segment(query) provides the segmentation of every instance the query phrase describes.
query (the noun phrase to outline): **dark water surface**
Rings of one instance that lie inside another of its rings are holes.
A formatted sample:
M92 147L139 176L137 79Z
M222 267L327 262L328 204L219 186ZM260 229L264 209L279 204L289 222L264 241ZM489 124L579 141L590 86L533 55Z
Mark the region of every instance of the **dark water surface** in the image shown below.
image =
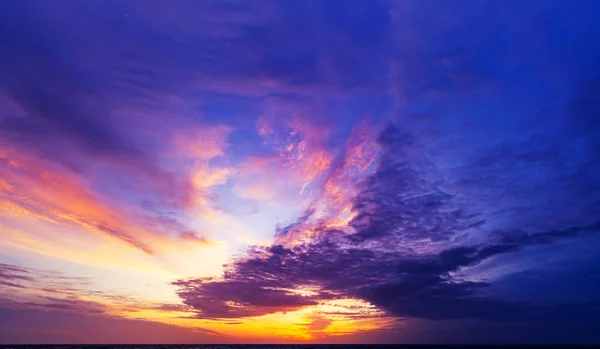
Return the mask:
M79 348L90 349L340 349L344 348L355 349L362 349L375 348L379 349L396 348L409 349L416 348L453 348L457 349L462 348L515 348L519 347L542 348L600 348L600 346L566 345L480 345L476 344L464 345L424 345L404 344L400 345L378 344L325 344L321 345L317 344L196 344L158 344L150 345L146 344L100 345L91 345L76 344L72 345L0 345L0 349L36 348L39 349L75 349Z

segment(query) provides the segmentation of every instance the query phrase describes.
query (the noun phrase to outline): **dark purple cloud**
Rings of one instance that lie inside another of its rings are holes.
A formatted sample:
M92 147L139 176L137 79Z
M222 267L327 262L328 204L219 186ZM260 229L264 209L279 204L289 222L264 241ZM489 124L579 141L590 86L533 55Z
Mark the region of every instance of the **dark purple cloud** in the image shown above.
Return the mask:
M203 244L206 244L210 242L206 239L206 238L195 233L191 231L187 231L180 234L179 233L179 238L185 241L191 242L195 242Z
M112 296L103 292L89 290L90 278L67 276L61 273L30 268L14 265L0 263L0 288L2 292L0 303L4 306L19 308L29 308L66 311L87 314L103 313L106 309L106 304L81 299L80 295L84 294L109 298ZM19 294L11 295L15 288L20 290Z
M82 314L101 314L106 312L107 308L106 306L96 302L82 300L74 298L66 298L44 297L43 302L22 302L18 303L18 308L33 308L47 310L67 311Z
M596 224L588 227L575 228L560 232L547 232L480 246L464 246L442 250L438 253L422 254L381 251L353 245L352 239L342 238L335 232L323 232L326 238L322 241L295 247L291 250L278 246L254 251L249 258L240 259L229 267L222 280L207 279L181 280L173 284L180 287L180 295L186 304L196 309L201 317L212 318L246 317L284 311L335 298L361 298L383 309L390 314L401 317L435 319L453 319L458 318L490 320L534 321L539 318L558 319L564 312L594 320L593 315L600 303L596 302L578 303L520 303L487 297L480 292L490 285L485 282L466 281L451 275L463 268L476 265L496 255L516 252L531 245L551 243L554 239L571 237L578 233L600 233ZM290 294L288 290L308 286L321 289L319 295L302 297ZM227 305L231 301L235 306Z
M319 233L312 242L286 247L279 245L251 249L248 256L239 259L228 265L222 279L194 279L176 281L180 296L186 304L196 309L199 317L210 318L246 317L284 311L333 299L346 298L362 299L393 316L434 320L468 320L557 324L567 317L585 326L592 326L600 321L597 316L600 301L597 297L583 301L575 299L518 301L488 292L495 282L469 278L469 269L503 256L518 261L536 250L562 243L574 243L600 233L600 225L586 205L599 197L595 187L589 185L587 194L565 187L556 187L564 194L562 202L549 201L543 192L531 197L541 206L524 209L512 229L500 230L487 223L486 217L496 218L495 214L484 211L463 196L429 159L411 134L403 133L397 126L391 125L381 132L379 139L383 152L376 171L361 184L362 189L354 201L355 217L350 223L353 230L350 234L335 230L314 227ZM563 204L577 198L583 206L580 211L567 214L568 219L558 220L548 217L546 224L551 229L539 230L533 219L554 204L552 212L570 209ZM288 290L307 288L319 290L315 296L296 296ZM480 162L470 163L473 173L484 173L488 165ZM552 175L577 178L578 173L559 172ZM471 185L482 179L466 177ZM307 220L302 218L294 224L302 224ZM507 173L505 180L517 174ZM589 280L588 287L599 281Z
M237 281L233 280L223 283L208 282L204 280L184 280L173 283L181 288L178 293L186 305L200 311L199 317L213 319L236 318L258 316L278 312L284 312L298 309L302 307L318 304L318 298L298 295L286 291L269 288L270 283Z

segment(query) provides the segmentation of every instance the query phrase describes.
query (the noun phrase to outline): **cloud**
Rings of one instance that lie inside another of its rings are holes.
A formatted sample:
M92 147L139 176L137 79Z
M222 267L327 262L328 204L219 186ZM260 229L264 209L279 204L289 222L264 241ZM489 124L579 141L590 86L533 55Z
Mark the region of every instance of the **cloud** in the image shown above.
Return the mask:
M307 242L251 249L247 257L241 257L228 265L222 278L179 280L173 284L180 288L179 295L185 303L198 311L199 316L210 318L251 317L321 304L329 299L361 299L394 316L437 320L460 319L476 319L490 321L558 321L566 314L577 321L592 322L597 320L594 313L600 304L596 301L582 302L522 302L493 297L485 293L490 281L470 280L466 276L470 268L501 255L512 255L515 259L532 247L549 245L600 233L600 223L592 221L585 211L574 217L581 225L565 222L545 231L536 230L536 225L522 225L519 230L494 230L489 228L485 218L490 213L478 212L465 197L443 191L445 180L411 134L401 132L397 126L391 125L382 131L378 139L383 152L375 170L360 186L353 205L356 215L350 222L351 232L316 226L310 228L319 232ZM288 234L289 230L306 223L313 211L308 212L280 234ZM288 291L307 287L319 290L310 296L298 296ZM472 169L477 172L482 165L475 163ZM527 222L525 215L520 222Z
M4 5L13 16L2 18L1 27L15 35L1 37L0 44L8 54L2 58L3 79L0 94L5 106L0 117L2 135L19 155L6 161L23 161L22 156L51 167L62 176L65 172L81 181L94 199L101 194L109 197L143 216L177 211L175 215L184 216L194 203L211 199L205 188L225 185L238 173L234 167L213 165L212 160L227 162L225 150L231 140L248 139L239 115L248 115L252 123L259 110L236 109L237 99L250 96L263 98L246 103L272 109L269 116L283 116L283 127L296 133L277 149L282 151L276 171L286 170L294 178L274 192L266 191L264 183L244 178L233 190L246 197L276 199L278 194L292 196L325 173L333 159L329 148L321 143L335 125L323 117L324 110L310 107L317 98L315 90L361 86L340 72L336 61L354 61L358 55L341 55L340 50L361 52L344 41L356 33L351 24L357 21L373 24L371 17L356 14L363 11L384 19L386 10L381 4L358 3L350 10L339 4L297 4L290 7L272 3L257 7L251 4L184 4L174 7L157 0L152 10L140 3L52 7L40 4L34 8L13 2ZM68 220L119 238L148 253L157 254L156 247L132 230L131 223L68 213ZM317 38L333 12L342 15L341 32L324 39L339 46L335 51L327 43L314 48L309 37ZM235 106L216 123L209 110L210 103L220 98ZM185 20L190 12L208 16L202 27ZM289 51L272 44L275 40L288 42ZM173 29L165 17L178 18L178 29ZM377 47L371 40L361 40L363 47ZM308 37L296 34L303 27L312 34ZM250 147L234 157L242 157L255 150ZM376 54L361 53L362 58L377 58ZM369 71L362 62L356 71ZM311 16L315 11L324 13L325 17ZM366 73L360 83L372 81ZM108 18L117 19L107 28ZM54 222L65 221L43 215ZM89 47L89 37L97 38ZM58 18L74 18L64 22Z
M322 317L313 317L309 319L310 321L307 325L306 323L306 328L310 331L321 331L327 328L333 321L329 319Z
M6 264L0 264L0 291L5 291L0 298L0 303L2 307L25 309L56 310L84 314L98 314L105 313L108 309L107 305L100 302L87 299L82 295L110 296L101 292L95 292L88 290L89 278L66 276L60 273ZM19 294L10 296L10 288L20 288ZM6 291L3 287L10 287Z
M27 289L35 289L42 283L48 290L52 290L57 292L70 291L75 289L71 287L84 287L89 285L91 279L84 277L67 276L61 273L57 272L30 268L18 265L0 263L0 280L11 284L7 286L17 287ZM16 285L11 282L17 283Z
M29 157L19 157L17 152L10 151L1 155L3 161L0 165L5 170L7 182L11 185L1 192L2 201L19 207L23 213L54 223L65 224L74 224L92 232L96 231L113 236L149 254L154 254L153 250L149 245L142 241L140 236L135 236L125 231L131 229L126 226L131 224L133 214L129 213L130 217L102 202L102 197L88 188L84 178L46 161L33 159ZM55 199L61 197L60 201Z
M221 125L219 126L210 126L198 127L192 130L180 130L175 136L174 141L173 139L175 156L197 160L208 160L225 155L224 151L227 145L227 138L232 130L227 126Z
M28 269L12 265L0 263L0 286L10 287L17 288L27 288L21 282L28 282L33 281L33 277L29 275L30 273Z
M145 202L147 205L139 205L128 202L122 197L115 197L103 191L93 179L46 159L38 158L11 148L3 148L4 152L0 152L0 166L5 172L5 185L0 187L0 200L8 209L3 211L4 216L24 221L37 219L65 227L80 228L93 235L104 235L114 238L147 254L158 257L166 248L177 248L177 235L191 228L183 220L181 211L166 211L164 206ZM212 184L208 183L206 177L204 184L215 185L216 176L212 175ZM203 197L203 201L208 200L203 194L198 194Z
M13 281L31 281L34 279L30 275L30 271L26 268L21 267L17 266L0 263L0 281L5 282L7 286L24 287L13 283Z

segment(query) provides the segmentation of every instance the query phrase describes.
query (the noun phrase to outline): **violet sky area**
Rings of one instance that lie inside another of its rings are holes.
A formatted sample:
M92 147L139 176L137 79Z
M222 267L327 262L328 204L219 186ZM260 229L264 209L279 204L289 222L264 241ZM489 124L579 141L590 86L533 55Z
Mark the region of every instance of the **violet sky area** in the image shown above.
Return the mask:
M0 344L87 343L474 343L600 344L600 0L0 0Z

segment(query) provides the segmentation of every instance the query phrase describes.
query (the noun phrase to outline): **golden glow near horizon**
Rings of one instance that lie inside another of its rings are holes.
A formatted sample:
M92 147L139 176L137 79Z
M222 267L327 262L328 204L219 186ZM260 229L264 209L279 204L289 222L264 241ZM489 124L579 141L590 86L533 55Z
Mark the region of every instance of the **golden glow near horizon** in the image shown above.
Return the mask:
M355 314L363 317L354 319L350 317L347 311L349 306L368 308L363 302L351 299L347 299L332 303L306 307L299 310L282 313L275 313L262 316L237 319L210 320L190 318L195 313L188 312L133 308L123 311L118 308L114 310L114 315L130 318L141 318L186 327L210 328L224 335L240 338L267 339L283 339L301 341L313 341L329 336L339 336L357 332L385 328L394 324L396 318L383 317L375 310L365 311ZM346 311L343 315L329 314L341 311Z

